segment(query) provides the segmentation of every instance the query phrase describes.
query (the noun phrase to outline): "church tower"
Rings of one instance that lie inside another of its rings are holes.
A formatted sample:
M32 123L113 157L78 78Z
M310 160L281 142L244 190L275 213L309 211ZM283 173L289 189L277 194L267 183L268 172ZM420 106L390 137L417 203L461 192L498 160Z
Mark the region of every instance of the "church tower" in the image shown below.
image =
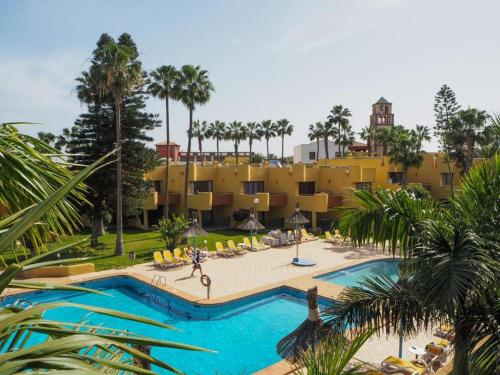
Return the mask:
M388 102L383 96L377 102L372 105L372 113L370 116L370 127L374 127L377 129L390 128L394 126L394 115L392 112L392 103ZM379 153L383 153L383 146L375 141L374 152Z

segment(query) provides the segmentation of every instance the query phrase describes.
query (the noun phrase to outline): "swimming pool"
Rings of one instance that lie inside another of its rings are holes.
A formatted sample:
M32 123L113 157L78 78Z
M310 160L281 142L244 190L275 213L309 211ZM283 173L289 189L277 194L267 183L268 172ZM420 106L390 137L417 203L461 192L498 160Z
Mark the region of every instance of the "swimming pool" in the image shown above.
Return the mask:
M340 270L317 276L315 278L334 284L345 286L359 286L360 281L365 277L370 276L388 275L392 280L396 281L398 278L398 260L378 260L376 261L372 261Z
M25 293L21 295L6 297L4 304L12 303L19 298L37 303L61 300L116 309L158 320L174 326L182 331L178 332L138 323L128 323L124 320L103 315L93 314L87 317L89 324L102 323L104 326L127 330L157 339L170 340L203 347L217 351L217 353L196 352L163 348L154 348L152 354L188 374L250 374L277 362L281 359L276 352L276 345L279 340L293 330L307 318L307 305L304 293L290 288L279 288L220 305L212 306L193 304L131 277L120 276L83 283L78 285L100 290L112 296L105 296L88 293L62 291L41 291ZM60 308L46 312L45 317L49 319L75 322L80 320L89 312L73 308ZM331 301L320 298L321 308L325 308Z

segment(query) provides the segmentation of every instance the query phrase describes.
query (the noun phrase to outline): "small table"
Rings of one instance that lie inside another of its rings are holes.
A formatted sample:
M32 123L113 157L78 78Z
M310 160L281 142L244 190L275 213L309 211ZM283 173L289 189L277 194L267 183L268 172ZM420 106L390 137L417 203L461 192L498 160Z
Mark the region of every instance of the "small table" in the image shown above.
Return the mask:
M426 354L426 350L424 348L415 346L409 346L408 349L409 353L415 354L417 360L419 355L420 356Z

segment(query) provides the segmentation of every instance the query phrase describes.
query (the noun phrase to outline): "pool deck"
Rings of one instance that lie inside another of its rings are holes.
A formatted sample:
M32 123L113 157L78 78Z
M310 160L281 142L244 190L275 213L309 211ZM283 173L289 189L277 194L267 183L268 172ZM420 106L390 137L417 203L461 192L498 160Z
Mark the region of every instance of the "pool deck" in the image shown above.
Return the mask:
M210 259L202 265L204 274L209 275L212 281L209 300L207 300L207 289L201 285L198 271L195 277L190 277L191 265L165 270L159 269L151 262L125 268L108 270L75 276L60 278L38 278L37 281L48 281L62 283L74 283L114 276L127 275L151 284L156 274L163 277L156 287L189 301L201 304L219 304L278 287L286 286L304 291L317 285L319 295L332 299L337 298L344 288L312 277L373 260L388 258L388 254L371 247L354 248L348 245L333 245L321 240L302 243L299 248L299 257L316 260L317 265L310 267L297 267L290 263L295 254L295 246L271 249L228 258ZM378 366L383 359L390 355L398 355L398 336L388 337L382 336L371 338L361 349L356 357L364 362ZM415 358L405 349L410 345L425 346L432 338L432 332L424 332L415 337L405 341L403 357L408 359ZM261 375L286 374L291 372L291 368L287 361L281 361L258 372ZM10 288L3 295L17 293L21 291Z

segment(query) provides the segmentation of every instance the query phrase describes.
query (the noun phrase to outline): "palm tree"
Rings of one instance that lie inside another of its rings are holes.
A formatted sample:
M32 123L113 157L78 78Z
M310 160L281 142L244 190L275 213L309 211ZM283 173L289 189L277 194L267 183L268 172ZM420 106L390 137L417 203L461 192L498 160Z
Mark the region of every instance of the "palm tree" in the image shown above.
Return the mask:
M342 131L341 139L340 139L342 146L342 154L345 155L345 147L352 145L355 141L354 130L353 132L351 125L347 124L342 125L341 129Z
M169 99L175 100L176 99L173 92L174 85L179 75L179 73L175 67L171 65L166 66L164 65L149 73L152 81L149 85L149 91L153 96L163 100L165 100L166 120L166 147L167 151L165 163L165 193L164 216L169 218L169 172L170 150L170 133L169 110Z
M247 128L241 123L243 122L234 121L229 123L227 128L226 139L234 142L234 146L236 161L236 165L240 164L239 163L239 157L238 150L240 142L246 140L248 135L247 134Z
M219 141L225 138L226 131L226 127L225 123L217 120L213 123L210 123L207 130L207 136L208 138L212 138L216 140L216 144L217 158L219 159L220 154L219 151Z
M335 124L338 126L337 131L337 137L336 141L338 144L338 149L339 155L341 152L341 140L342 134L341 127L349 125L349 117L351 117L351 113L349 109L345 108L341 105L335 105L330 112L330 115L328 115L328 119L333 125Z
M141 84L143 79L143 72L140 63L135 60L135 52L130 48L116 44L115 42L109 42L102 48L101 63L90 68L88 77L95 85L98 96L102 98L111 95L113 99L114 103L116 130L117 164L116 176L117 184L116 230L117 236L116 235L115 255L124 255L123 238L122 191L122 175L121 144L121 106L123 102L123 98L135 88Z
M423 153L421 150L418 136L413 132L403 129L405 130L395 131L393 135L391 149L389 153L391 162L395 164L401 164L402 168L402 186L406 188L407 182L407 175L409 167L420 167L423 161Z
M203 141L207 135L208 131L208 123L205 121L200 122L199 120L195 120L193 123L192 133L192 137L193 137L197 138L199 151L201 160L201 165L205 164L204 163L204 159L201 154L202 154L203 150L202 149L202 145Z
M422 145L423 141L431 141L430 130L427 126L417 124L415 130L413 131L415 135L418 142L418 148L422 148Z
M283 163L284 161L284 138L287 134L288 135L290 136L293 132L294 126L286 119L282 119L277 121L276 126L276 132L277 136L280 136L282 141L281 150L281 157Z
M383 150L382 152L383 156L387 156L389 148L393 138L393 128L382 128L376 130L375 139L378 143L382 145Z
M313 124L309 125L309 129L308 136L309 140L312 141L316 140L316 160L317 162L319 158L319 154L320 138L325 135L324 134L324 127L323 123L319 122L316 122L313 126Z
M476 143L481 137L484 130L486 121L488 117L487 112L473 108L468 108L465 110L460 110L451 122L453 143L457 145L463 144L465 149L462 163L466 172L472 167Z
M247 136L249 143L249 148L250 156L249 163L252 163L252 150L253 140L260 140L262 137L262 129L260 124L255 122L250 122L246 124L246 130Z
M500 193L500 156L472 168L462 182L462 188L451 203L451 207L440 205L430 200L421 200L401 189L396 191L387 190L357 191L353 194L359 206L341 215L339 229L345 235L350 234L355 247L370 242L388 249L393 254L399 251L406 259L400 273L400 280L395 282L384 276L366 278L359 287L346 288L328 313L327 323L336 330L344 330L346 325L351 326L372 328L387 334L400 333L404 335L413 335L423 329L445 323L452 324L454 339L452 343L455 350L453 368L453 374L466 375L470 373L485 374L495 374L500 343L500 311L498 282L500 223L500 212L497 204Z
M266 141L267 159L271 158L270 157L269 148L269 140L277 136L277 128L275 123L274 123L270 120L265 120L261 122L262 131L262 135L265 139Z
M56 137L53 133L49 132L38 132L37 135L38 139L44 143L50 146L51 146L55 143Z
M373 151L373 147L375 143L376 134L377 132L375 127L373 126L365 126L367 127L363 128L360 134L361 139L366 141L369 154L371 156Z
M193 113L197 105L201 105L206 103L210 100L211 94L214 90L213 86L208 77L208 71L202 70L200 66L184 65L182 67L178 78L174 84L174 92L176 97L188 108L189 112L188 144L187 153L187 158L185 167L184 190L184 211L187 216L188 211L188 207L187 203L188 193L189 171L191 151L191 143L193 134L192 130L193 126Z

